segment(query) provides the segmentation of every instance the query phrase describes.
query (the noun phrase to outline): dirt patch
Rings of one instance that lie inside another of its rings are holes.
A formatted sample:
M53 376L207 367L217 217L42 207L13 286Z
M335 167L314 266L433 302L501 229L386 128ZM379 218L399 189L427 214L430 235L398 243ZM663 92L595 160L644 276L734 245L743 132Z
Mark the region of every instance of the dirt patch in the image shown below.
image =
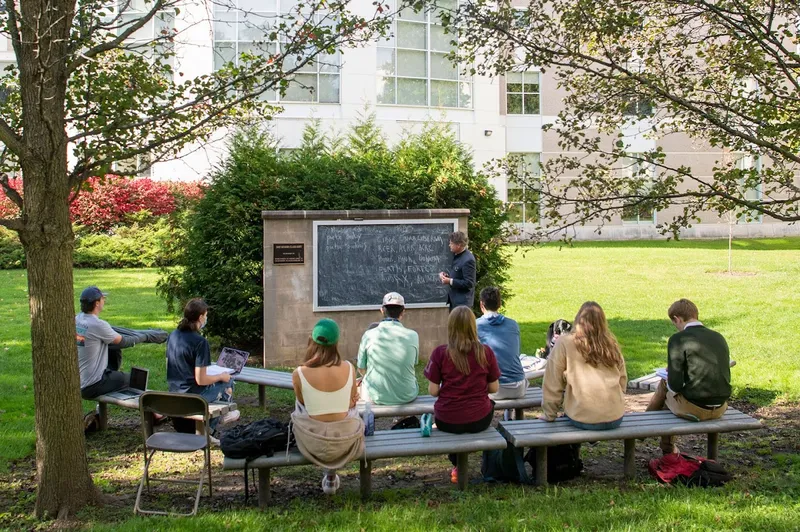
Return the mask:
M142 470L141 439L138 417L114 410L109 430L87 436L87 447L92 473L107 502L102 508L86 510L92 521L111 522L129 518ZM800 404L776 404L764 408L742 401L732 401L732 406L763 421L765 430L723 434L720 439L720 459L736 476L741 490L757 482L759 472L778 469L777 455L800 453ZM437 492L450 489L450 462L443 456L383 460L375 463L373 471L373 486L375 504L391 499L393 489L409 489L414 497L424 497L435 500ZM622 441L600 442L594 445L583 444L581 454L585 467L584 475L563 485L582 486L595 483L632 490L638 482L649 482L645 466L650 459L661 455L656 437L636 443L637 479L633 484L622 480L623 446ZM29 458L11 463L8 472L0 476L0 528L30 528L37 525L31 518L36 488L35 461ZM299 498L313 498L326 501L320 489L321 473L315 466L278 469L272 473L273 504L280 508ZM222 453L217 449L212 452L213 498L203 496L200 507L213 511L241 509L245 504L243 471L222 471ZM154 483L145 503L161 508L187 511L193 501L191 489ZM198 478L201 464L200 457L170 455L154 467L154 474L186 479ZM684 453L705 455L706 439L704 435L679 437L678 444ZM653 393L631 390L626 399L627 411L644 411ZM359 484L357 463L339 472L343 491L357 492ZM255 402L242 399L246 419L254 419L263 415ZM470 455L470 479L480 478L480 454ZM251 472L249 507L256 506L256 480ZM285 406L268 411L267 415L285 419L289 414ZM383 418L376 421L378 429L389 429L395 420ZM535 411L529 411L528 418L539 414ZM330 503L332 509L337 504L334 498Z

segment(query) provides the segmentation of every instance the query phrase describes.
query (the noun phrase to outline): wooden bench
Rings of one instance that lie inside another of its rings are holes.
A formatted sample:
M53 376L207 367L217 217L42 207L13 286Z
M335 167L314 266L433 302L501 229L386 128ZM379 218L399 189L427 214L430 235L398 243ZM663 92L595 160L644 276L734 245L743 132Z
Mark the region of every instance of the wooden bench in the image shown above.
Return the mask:
M624 440L624 476L631 479L635 473L635 463L634 456L636 439L666 435L708 434L707 454L710 459L718 459L718 433L758 429L762 428L762 422L730 407L723 416L716 420L694 422L679 418L667 410L633 413L625 414L621 426L614 430L596 431L585 430L575 427L566 417L559 418L552 422L540 420L504 421L499 424L498 429L513 446L518 448L531 447L535 449L536 460L535 483L539 485L547 484L547 447L556 445L611 440Z
M108 405L111 404L119 407L138 410L139 408L139 396L135 397L123 399L110 395L101 395L91 400L97 402L98 404L100 430L106 430L108 421ZM237 409L236 403L222 402L209 402L209 412L210 418L215 418L223 415L228 412ZM196 420L198 431L202 430L202 418L198 416L188 418Z
M291 373L259 368L245 367L239 374L234 376L235 381L258 385L259 404L262 409L266 407L266 386L284 389L293 389ZM372 407L375 417L386 417L420 415L426 413L432 413L435 398L427 395L422 395L412 402L405 405L387 406L373 405ZM501 410L510 409L514 410L516 419L522 419L524 409L541 405L542 393L540 388L534 387L528 389L526 396L520 399L499 401L494 410ZM539 370L525 374L529 379L541 377L545 370ZM363 402L359 402L359 411L363 411Z
M473 452L507 448L507 441L492 427L480 433L474 434L450 434L434 429L430 437L423 438L418 429L376 431L374 435L365 438L365 455L360 461L360 487L362 498L368 498L371 492L371 475L373 460L413 456L439 455L453 453L457 454L458 486L462 490L466 488L468 479L468 453ZM240 470L246 467L258 469L259 506L263 507L269 504L271 498L270 485L270 474L272 468L311 464L298 450L294 449L288 453L280 452L271 457L260 457L247 462L242 459L224 458L223 468L227 470Z
M627 382L627 388L632 389L639 389L655 392L662 378L655 373L651 373L636 379ZM730 367L734 367L736 365L736 361L730 359Z
M375 417L399 417L419 415L434 412L434 405L436 398L428 395L424 395L407 404L401 405L380 405L372 404L371 409ZM524 409L541 406L542 400L542 389L537 387L529 387L524 398L516 399L509 399L496 401L494 410L513 410L515 419L524 419ZM363 413L365 406L365 401L358 401L357 406L359 414Z

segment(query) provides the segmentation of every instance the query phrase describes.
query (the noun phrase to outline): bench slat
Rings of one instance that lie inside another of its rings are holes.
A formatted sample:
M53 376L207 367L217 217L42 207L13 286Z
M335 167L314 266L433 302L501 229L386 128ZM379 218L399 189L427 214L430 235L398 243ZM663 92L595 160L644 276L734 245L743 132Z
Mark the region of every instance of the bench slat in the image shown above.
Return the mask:
M499 424L499 431L516 447L535 447L584 442L627 439L669 435L678 435L737 431L742 430L750 430L762 428L761 422L730 407L722 418L715 420L693 422L679 418L666 411L658 411L633 414L626 414L621 426L616 429L604 431L595 431L583 430L573 426L567 419L561 419L551 423L540 420L504 421ZM664 418L665 413L672 417Z
M371 409L375 417L402 417L434 412L434 405L436 398L428 395L419 396L410 403L402 405L378 405L372 404ZM494 409L499 410L537 407L541 405L542 399L542 390L537 387L532 387L527 390L525 397L518 399L501 400L496 402ZM360 415L364 412L364 402L359 400L357 407Z
M480 433L455 435L434 430L429 438L423 438L418 429L410 429L390 431L380 431L365 439L366 459L371 460L410 456L418 456L481 451L495 449L504 449L507 445L506 440L492 427ZM291 450L288 456L282 451L271 457L260 457L250 461L248 467L254 468L277 467L310 464L297 450ZM223 463L223 469L244 469L245 460L226 458Z
M292 374L287 372L272 370L261 368L244 367L240 373L234 376L234 380L247 383L274 387L284 389L293 389L292 380Z
M101 395L91 400L99 403L110 404L124 408L139 410L139 397L135 397L126 399L121 399L107 395ZM237 408L237 403L221 402L209 402L209 416L213 419ZM203 420L201 416L192 416L187 419Z

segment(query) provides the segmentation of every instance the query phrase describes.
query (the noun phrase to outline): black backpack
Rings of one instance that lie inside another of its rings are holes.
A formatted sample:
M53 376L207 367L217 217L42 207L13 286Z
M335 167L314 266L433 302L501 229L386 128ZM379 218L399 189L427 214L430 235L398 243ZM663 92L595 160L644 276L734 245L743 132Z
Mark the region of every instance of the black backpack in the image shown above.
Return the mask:
M544 349L543 358L547 358L549 356L550 352L559 336L571 331L572 327L571 323L563 319L559 319L549 325L546 340L546 344Z
M689 487L717 487L722 486L729 481L733 479L733 476L715 461L701 458L687 457L687 459L698 461L699 465L698 469L688 477L682 476L675 477L677 481Z
M294 438L287 424L277 420L267 418L244 425L237 426L225 431L220 439L220 446L224 456L235 459L250 459L262 456L273 456L274 452L283 450L294 443Z
M485 481L493 481L526 484L531 484L536 473L535 454L534 449L530 449L523 458L522 450L514 447L509 444L506 449L500 450L484 451L482 459L482 474ZM579 476L583 469L583 462L579 459L580 444L567 444L548 447L547 478L549 483L559 483ZM531 465L532 475L529 475L525 466L526 461Z

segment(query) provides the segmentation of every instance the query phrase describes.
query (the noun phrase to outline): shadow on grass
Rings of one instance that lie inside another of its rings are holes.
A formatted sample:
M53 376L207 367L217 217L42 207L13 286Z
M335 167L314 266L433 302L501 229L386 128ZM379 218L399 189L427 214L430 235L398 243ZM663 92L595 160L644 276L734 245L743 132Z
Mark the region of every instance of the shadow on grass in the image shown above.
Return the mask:
M677 331L665 320L636 320L614 319L609 320L609 327L620 343L625 360L629 379L634 379L651 372L656 368L665 366L667 361L666 347L669 336ZM523 352L532 355L537 348L545 345L547 332L550 322L519 322L522 338ZM567 317L568 321L572 321L573 317ZM638 353L633 356L629 353Z

